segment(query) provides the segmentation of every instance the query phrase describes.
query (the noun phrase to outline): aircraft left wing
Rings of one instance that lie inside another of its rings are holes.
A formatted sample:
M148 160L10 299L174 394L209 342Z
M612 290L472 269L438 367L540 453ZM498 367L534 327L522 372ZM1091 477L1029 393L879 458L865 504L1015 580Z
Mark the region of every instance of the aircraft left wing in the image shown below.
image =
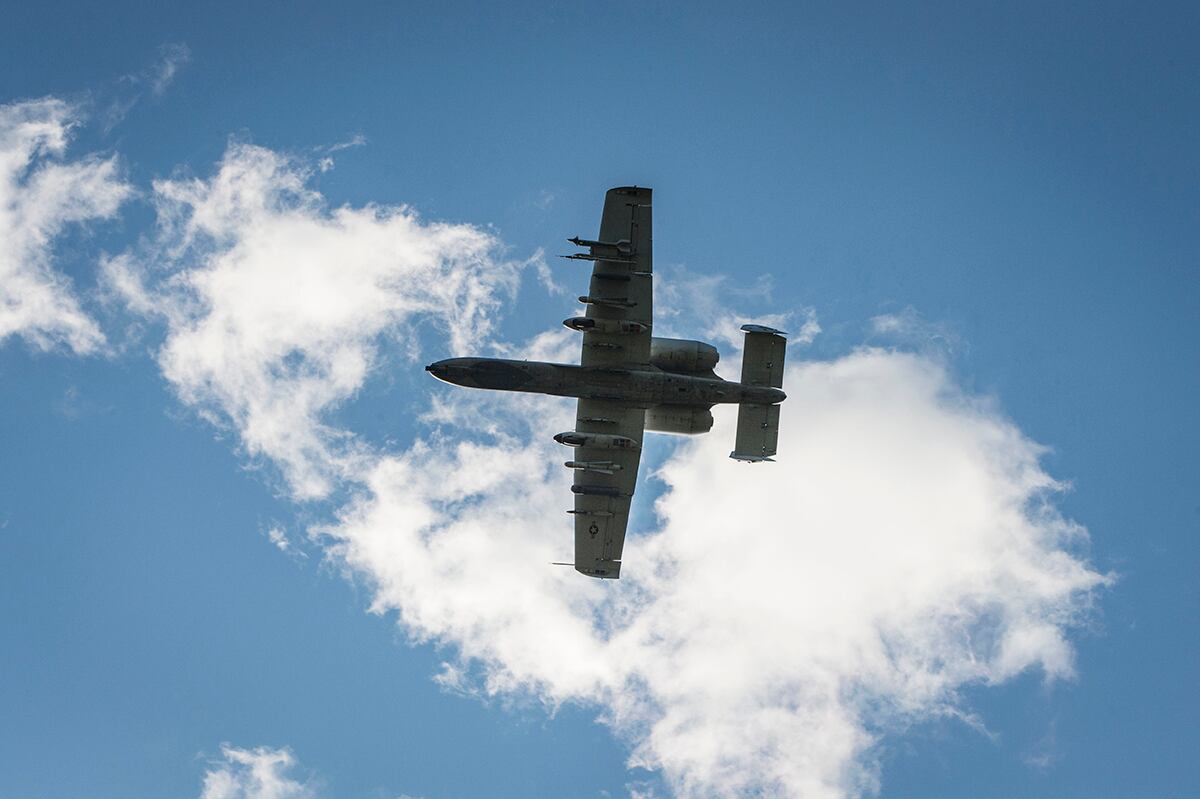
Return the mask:
M582 398L578 402L576 433L595 434L602 438L575 448L569 465L576 470L572 490L575 494L575 570L589 576L614 579L619 578L622 553L632 498L636 486L644 429L644 409L630 407L611 401Z
M584 333L581 360L581 365L605 368L648 364L653 316L652 267L652 218L651 189L638 187L617 187L606 192L598 239L594 240L574 238L570 242L589 251L564 257L591 262L593 267L588 293L578 299L587 306L585 317L567 320L566 324Z

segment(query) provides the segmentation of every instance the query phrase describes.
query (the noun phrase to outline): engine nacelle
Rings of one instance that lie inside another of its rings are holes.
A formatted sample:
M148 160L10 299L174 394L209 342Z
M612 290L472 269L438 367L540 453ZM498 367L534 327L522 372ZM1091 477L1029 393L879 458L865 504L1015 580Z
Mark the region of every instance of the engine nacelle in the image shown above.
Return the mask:
M714 422L712 414L708 409L701 407L673 406L659 406L648 409L645 414L645 430L686 435L695 435L710 432Z
M662 370L679 373L704 373L712 370L719 361L719 354L715 347L699 341L663 338L651 338L650 363Z

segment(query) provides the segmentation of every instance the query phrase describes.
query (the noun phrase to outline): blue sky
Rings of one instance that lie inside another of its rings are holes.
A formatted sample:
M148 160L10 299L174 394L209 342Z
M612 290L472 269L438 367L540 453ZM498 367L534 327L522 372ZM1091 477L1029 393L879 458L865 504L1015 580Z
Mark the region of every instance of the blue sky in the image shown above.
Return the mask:
M10 319L0 325L0 796L267 796L246 774L257 763L283 796L370 797L714 795L748 789L807 796L1185 796L1197 792L1198 435L1200 256L1200 13L1185 4L811 5L546 4L321 7L292 3L259 6L26 4L5 8L0 34L1 148L16 153L15 108L70 136L29 156L29 168L80 165L97 179L54 199L19 169L2 190L7 208L43 209L60 223L40 242L19 214L0 242ZM586 277L556 257L568 235L595 233L603 190L626 183L654 186L659 320L677 335L714 339L736 364L725 321L783 318L794 332L809 318L822 330L807 346L794 337L779 470L740 474L720 508L776 480L801 498L743 531L693 516L732 432L721 424L700 444L653 439L630 543L645 563L692 563L691 540L764 555L742 573L748 599L781 602L775 626L759 634L733 600L715 608L649 571L603 590L537 567L511 585L472 579L479 547L462 549L464 579L438 557L481 539L472 519L492 518L520 553L568 543L566 476L529 466L556 455L544 426L569 408L467 398L429 380L420 365L460 350L568 354L577 341L559 327ZM53 275L60 305L11 321L32 275ZM798 555L816 571L808 582L771 570L772 552ZM867 639L887 641L885 663L812 653L857 652ZM888 552L903 580L837 547ZM734 666L704 646L715 640L750 654ZM681 636L666 653L645 642L666 628ZM729 685L744 688L719 717L711 711ZM689 718L690 738L659 723ZM732 628L699 624L729 612Z

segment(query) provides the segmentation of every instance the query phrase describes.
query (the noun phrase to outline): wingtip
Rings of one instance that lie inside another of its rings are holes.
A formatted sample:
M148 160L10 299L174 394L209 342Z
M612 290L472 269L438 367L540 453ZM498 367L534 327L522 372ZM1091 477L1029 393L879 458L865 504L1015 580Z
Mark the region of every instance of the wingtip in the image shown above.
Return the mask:
M767 456L756 455L732 451L729 456L732 459L743 462L757 463L758 462L775 462L774 458Z
M789 335L784 331L761 325L753 324L743 324L740 329L748 333L763 333L784 336Z

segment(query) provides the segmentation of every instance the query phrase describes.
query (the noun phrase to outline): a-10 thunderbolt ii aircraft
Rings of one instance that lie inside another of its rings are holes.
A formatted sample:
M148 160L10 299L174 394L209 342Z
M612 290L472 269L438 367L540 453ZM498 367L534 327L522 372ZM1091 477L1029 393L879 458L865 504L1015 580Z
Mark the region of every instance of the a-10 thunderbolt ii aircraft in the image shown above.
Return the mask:
M714 421L709 408L718 403L740 404L735 448L730 457L744 461L768 461L776 452L780 403L787 397L781 389L786 345L783 332L754 324L741 327L746 332L741 382L725 381L712 371L720 356L713 346L698 341L653 337L651 189L619 186L606 193L598 239L571 238L569 242L588 251L564 257L593 263L589 293L578 300L586 306L586 315L563 320L565 326L583 333L581 365L473 357L442 360L425 367L438 379L468 387L578 397L575 429L553 436L557 442L575 448L574 457L564 464L574 470L575 518L575 570L596 578L618 578L631 501L635 489L644 432L695 434L709 432Z

